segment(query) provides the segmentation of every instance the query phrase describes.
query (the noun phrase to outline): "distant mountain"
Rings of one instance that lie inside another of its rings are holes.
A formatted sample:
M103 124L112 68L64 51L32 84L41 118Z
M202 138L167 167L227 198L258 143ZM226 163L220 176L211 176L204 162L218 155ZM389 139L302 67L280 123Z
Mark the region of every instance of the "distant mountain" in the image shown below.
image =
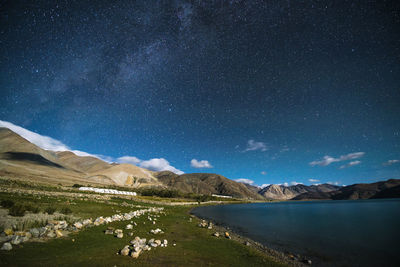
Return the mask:
M384 189L381 191L375 194L372 198L378 199L381 198L400 198L400 185L398 185L393 187Z
M390 179L390 180L373 183L367 184L361 183L363 184L356 184L344 187L336 192L332 197L332 199L342 200L343 199L365 199L376 198L376 196L381 199L384 195L394 191L391 191L397 189L391 189L400 185L400 179ZM400 198L400 195L396 196Z
M273 184L266 187L258 192L267 199L278 200L287 200L292 199L302 194L309 193L318 194L322 194L338 190L341 187L337 186L328 184L314 185L308 186L301 184L291 186L277 185Z
M307 192L297 196L292 200L301 200L324 199L342 200L359 199L386 198L400 198L400 180L396 179L390 179L390 180L367 184L366 183L350 185L350 186L343 187L335 191L314 193L316 192Z
M249 189L244 184L236 182L225 177L217 174L205 173L195 173L179 175L168 171L164 171L153 174L158 178L158 180L162 183L167 186L178 190L184 192L188 193L207 194L215 194L231 196L240 198L257 199L263 199L263 197L256 192Z

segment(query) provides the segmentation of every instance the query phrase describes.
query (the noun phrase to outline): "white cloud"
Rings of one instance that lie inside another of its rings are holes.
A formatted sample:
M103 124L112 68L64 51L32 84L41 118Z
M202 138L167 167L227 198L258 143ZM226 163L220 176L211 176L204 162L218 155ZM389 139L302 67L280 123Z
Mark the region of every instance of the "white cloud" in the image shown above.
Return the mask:
M122 156L124 157L120 157L116 160L120 163L127 163L135 165L140 164L141 160L136 157L132 156Z
M198 168L213 168L213 166L209 163L210 162L206 160L202 160L198 161L197 159L192 159L191 162L191 167Z
M148 169L154 171L170 171L175 173L179 175L184 174L184 172L170 165L170 164L166 159L162 158L155 158L147 160L142 160L136 157L132 156L125 156L117 158L117 162L122 163L127 163L135 165L142 168Z
M330 182L327 182L327 184L334 185L339 185L339 182L335 181L335 182L328 181Z
M282 153L289 151L291 151L289 150L291 149L286 146L285 146L279 151Z
M297 185L302 184L304 183L293 181L289 184L293 185Z
M398 163L400 162L400 160L394 159L396 160L388 160L388 161L383 163L384 166L389 166L393 164Z
M362 162L358 160L356 161L352 161L347 164L341 166L338 168L342 169L357 165L361 163Z
M176 167L171 166L167 160L163 158L154 158L152 159L140 162L140 167L155 171L170 171L175 173L179 175L183 174L184 172L180 170L175 168Z
M261 184L263 185L259 186L259 188L263 189L264 188L270 186L270 184Z
M253 151L259 150L262 151L266 151L268 149L265 143L263 142L257 142L251 139L252 140L248 140L247 146L246 149L242 152Z
M249 179L243 178L239 178L241 179L235 179L234 181L241 183L252 185L254 184L254 181Z
M282 186L288 187L289 185L290 184L286 182L284 183L277 184L277 185Z
M346 155L340 156L340 161L351 160L359 158L363 156L364 156L365 152L353 152L355 153L351 153Z
M318 182L321 180L315 179L311 179L313 178L309 179L308 180L308 181L313 183Z
M328 155L324 156L322 160L319 160L313 161L309 163L311 166L315 166L317 165L322 166L326 166L331 164L331 163L344 161L349 160L351 160L359 158L365 155L365 152L353 152L355 153L350 153L346 155L343 155L338 158L336 158L329 156Z
M169 162L163 158L157 158L143 161L135 157L130 156L126 156L115 159L112 157L96 154L91 154L83 151L77 150L73 150L69 147L60 141L47 136L44 136L33 132L21 127L5 121L0 121L0 127L4 127L9 129L16 133L30 142L38 146L43 149L47 150L56 151L70 151L79 156L89 156L98 158L102 160L110 163L116 161L122 163L129 163L137 165L140 167L147 168L155 171L168 170L178 174L184 174L181 170L177 169L169 164Z
M262 171L261 173L262 175L266 175L268 173L266 171Z

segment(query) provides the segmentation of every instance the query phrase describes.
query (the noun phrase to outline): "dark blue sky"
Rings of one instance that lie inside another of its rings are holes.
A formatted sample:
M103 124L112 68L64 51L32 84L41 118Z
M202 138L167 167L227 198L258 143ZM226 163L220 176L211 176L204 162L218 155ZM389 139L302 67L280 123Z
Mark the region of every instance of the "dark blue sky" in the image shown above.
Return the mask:
M28 4L24 1L5 1L0 4L0 119L61 141L70 148L111 157L134 156L142 160L164 158L174 167L185 172L215 172L232 179L247 178L258 184L293 182L314 183L308 179L346 184L400 177L400 131L400 6L398 1L363 1L159 1L155 3L151 1L37 1ZM191 159L206 160L214 168L195 168L191 166Z

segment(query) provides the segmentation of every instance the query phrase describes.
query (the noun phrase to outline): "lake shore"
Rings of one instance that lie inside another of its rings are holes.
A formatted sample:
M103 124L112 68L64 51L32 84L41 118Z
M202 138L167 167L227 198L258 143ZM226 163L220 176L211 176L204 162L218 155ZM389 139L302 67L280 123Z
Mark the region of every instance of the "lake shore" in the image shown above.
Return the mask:
M307 259L300 255L296 255L279 251L271 248L251 239L236 231L229 228L229 226L221 224L215 221L211 220L207 220L204 218L199 217L192 211L198 207L192 207L189 211L190 215L198 220L199 224L201 221L212 222L214 232L218 232L220 234L220 238L225 238L223 233L228 232L231 240L250 247L255 249L258 251L280 263L291 266L300 267L309 266L311 262L309 264Z

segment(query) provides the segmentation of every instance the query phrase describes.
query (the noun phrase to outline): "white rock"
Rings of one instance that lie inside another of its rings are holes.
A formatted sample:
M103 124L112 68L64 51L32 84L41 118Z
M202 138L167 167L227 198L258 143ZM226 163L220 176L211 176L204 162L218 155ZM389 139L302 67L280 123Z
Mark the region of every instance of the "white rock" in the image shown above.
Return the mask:
M13 245L17 245L21 243L22 241L22 240L21 236L16 235L15 234L11 240L11 244Z
M120 252L121 255L124 256L130 255L129 254L130 250L129 247L130 246L125 246Z
M6 243L5 242L1 248L1 250L5 250L8 251L12 250L12 246L11 243L7 242Z

